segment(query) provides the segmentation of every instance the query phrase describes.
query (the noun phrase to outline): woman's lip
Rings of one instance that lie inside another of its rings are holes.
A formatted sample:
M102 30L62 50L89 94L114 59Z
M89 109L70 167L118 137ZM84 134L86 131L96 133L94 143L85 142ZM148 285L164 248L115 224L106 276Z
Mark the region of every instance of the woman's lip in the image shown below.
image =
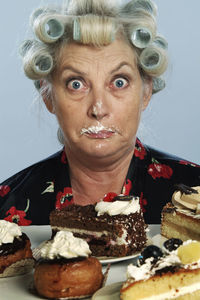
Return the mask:
M101 130L102 131L94 132L89 132L85 133L88 137L96 139L103 139L110 138L114 133L113 131Z

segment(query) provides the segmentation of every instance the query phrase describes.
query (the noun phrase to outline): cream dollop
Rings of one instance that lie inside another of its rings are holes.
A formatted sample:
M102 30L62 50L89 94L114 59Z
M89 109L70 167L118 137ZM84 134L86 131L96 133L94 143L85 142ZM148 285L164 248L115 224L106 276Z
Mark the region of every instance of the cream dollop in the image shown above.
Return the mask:
M109 202L101 201L96 204L95 209L98 213L98 217L100 215L102 215L105 213L109 214L110 216L117 215L121 214L128 215L132 213L135 213L140 211L139 197L134 197L129 201L121 201L117 200L113 202Z
M15 237L18 237L22 235L22 233L21 229L17 224L9 222L4 220L0 220L0 245L8 243L12 243Z
M127 278L132 279L135 281L144 280L146 280L156 274L156 271L172 266L179 266L186 269L195 269L200 267L200 259L195 262L188 264L184 264L182 263L178 254L178 247L177 249L170 252L164 250L166 249L164 248L162 249L166 252L163 253L165 254L161 257L159 259L155 264L152 264L153 258L151 257L146 259L144 264L140 265L139 267L132 264L130 264L127 268ZM195 242L191 240L190 240L183 242L183 245L186 245L193 242Z
M172 203L179 208L191 210L197 212L195 213L200 213L200 186L192 187L194 189L199 193L197 193L185 194L180 191L176 191L172 196Z
M73 232L65 231L58 231L53 240L47 242L41 249L41 257L48 259L53 259L62 257L67 258L73 258L81 256L83 257L87 257L91 252L89 248L89 246L85 240L78 238L74 237L72 233Z

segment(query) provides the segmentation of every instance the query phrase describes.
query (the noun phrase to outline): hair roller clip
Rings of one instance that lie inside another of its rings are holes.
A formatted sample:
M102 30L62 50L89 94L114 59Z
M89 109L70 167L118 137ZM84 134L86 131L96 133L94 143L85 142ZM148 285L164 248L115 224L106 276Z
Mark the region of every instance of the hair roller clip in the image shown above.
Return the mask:
M152 41L152 34L150 30L144 27L137 27L135 28L134 28L132 33L131 36L131 40L134 45L139 48L144 48L148 46Z
M26 54L31 48L34 44L36 42L33 40L25 40L21 45L19 49L19 53L23 58Z
M166 50L168 49L168 44L166 40L164 40L166 39L160 36L156 36L153 42L153 44L155 44L157 46Z
M45 43L53 43L57 41L64 33L65 27L62 21L55 15L43 15L43 14L37 18L34 23L34 29L35 33L39 39Z
M76 41L80 41L81 37L81 33L80 24L78 18L75 18L73 22L73 39Z
M167 62L165 54L163 52L164 50L160 48L155 47L152 45L143 50L140 56L140 64L143 69L148 73L153 76L154 75L159 76L165 71L167 66Z
M153 89L152 93L154 94L164 89L165 87L165 80L159 77L154 77L153 80Z

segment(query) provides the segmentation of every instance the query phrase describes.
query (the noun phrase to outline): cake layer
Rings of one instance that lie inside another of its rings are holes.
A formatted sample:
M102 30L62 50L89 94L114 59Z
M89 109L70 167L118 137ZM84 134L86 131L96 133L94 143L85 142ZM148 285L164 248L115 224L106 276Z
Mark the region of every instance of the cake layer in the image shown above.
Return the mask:
M200 291L200 269L190 270L184 269L180 269L179 271L173 274L170 272L160 275L156 275L144 281L139 281L127 284L127 286L124 286L121 291L121 300L133 300L133 294L135 299L140 300L155 300L178 299L191 299L196 300L194 299L199 299Z
M189 239L196 240L200 240L200 235L194 232L189 228L185 227L180 224L181 225L174 224L174 223L167 220L166 221L167 217L162 224L161 234L165 237L168 238L174 237L172 238L178 238L184 241L188 240Z
M161 230L161 234L166 237L169 238L173 237L182 239L184 241L188 239L199 240L200 242L200 219L196 216L189 212L175 208L172 203L168 203L163 209L162 213Z

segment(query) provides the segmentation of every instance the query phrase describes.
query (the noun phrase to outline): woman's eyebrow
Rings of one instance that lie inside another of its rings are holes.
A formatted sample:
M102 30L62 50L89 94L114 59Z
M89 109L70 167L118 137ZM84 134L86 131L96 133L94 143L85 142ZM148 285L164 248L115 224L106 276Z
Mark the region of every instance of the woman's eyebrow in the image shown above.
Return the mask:
M121 68L125 66L127 66L133 70L134 69L132 65L127 62L123 61L125 62L122 62L110 72L112 74L116 72Z
M61 68L61 73L62 73L67 70L71 71L80 75L86 75L86 73L79 70L70 65L66 65Z
M70 65L66 65L61 68L61 73L62 73L67 70L68 70L80 75L86 75L86 73L77 69ZM110 71L110 74L112 74L116 72L122 68L122 67L127 66L133 70L134 69L132 65L127 62L124 61L124 62L119 63L119 65L117 65L114 69Z

